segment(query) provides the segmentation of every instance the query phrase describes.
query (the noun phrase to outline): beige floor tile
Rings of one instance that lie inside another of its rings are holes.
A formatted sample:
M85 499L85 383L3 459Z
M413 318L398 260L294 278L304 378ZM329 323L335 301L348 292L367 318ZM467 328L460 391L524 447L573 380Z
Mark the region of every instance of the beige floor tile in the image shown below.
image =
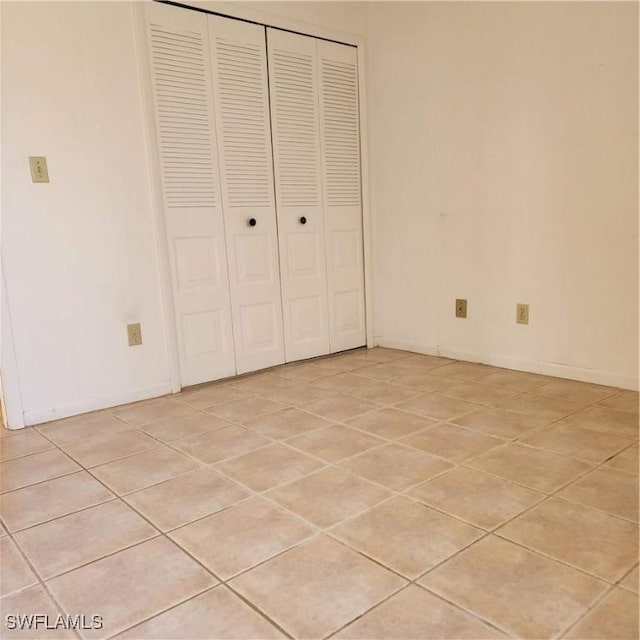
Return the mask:
M420 370L427 370L453 363L453 360L445 358L423 354L412 354L407 357L397 360L396 363L401 366L409 368L414 368Z
M478 380L490 374L499 371L495 368L490 366L477 363L459 362L452 362L452 363L433 369L434 374L461 380Z
M376 410L350 420L346 423L361 430L369 432L373 435L392 440L400 438L434 425L439 423L436 420L420 416L393 408L386 408Z
M405 359L412 354L410 352L403 350L381 347L368 348L364 347L364 348L351 352L354 356L368 361L383 362L387 362Z
M439 392L440 394L450 398L463 400L481 405L495 406L504 401L515 396L518 392L509 390L496 386L474 382L466 382L447 387Z
M236 485L226 480L213 470L207 468L192 472L128 495L125 500L163 531L172 529L220 510L246 498L249 494Z
M167 447L161 447L156 449L124 458L92 469L94 475L116 493L120 495L139 490L186 473L200 467L202 463Z
M246 428L234 425L230 425L199 436L189 438L172 443L174 447L208 464L217 462L232 457L240 455L269 444L270 440Z
M86 468L92 467L103 464L162 446L160 442L134 429L113 433L107 433L93 437L83 442L65 446L65 451L74 459Z
M536 394L561 398L587 404L597 402L614 395L619 391L616 388L563 379L555 379L547 383L536 389Z
M38 432L32 429L22 434L17 434L11 437L0 439L0 461L4 462L11 459L44 451L53 448L53 444Z
M525 372L503 369L500 369L482 378L482 383L498 386L518 392L525 392L530 391L553 379L541 375Z
M415 578L452 555L482 535L481 530L439 513L405 497L397 497L378 506L353 519L346 522L331 530L333 535L391 569L411 579Z
M606 584L585 574L490 535L470 547L427 574L420 582L429 589L473 612L516 637L538 639L555 637L573 619L582 613L606 588Z
M318 369L326 371L332 374L337 373L343 373L358 370L370 363L366 360L343 357L334 357L326 359L321 359L317 361Z
M454 423L496 436L515 439L548 425L553 421L548 418L535 415L517 413L502 409L495 408L491 409L483 409L452 419Z
M425 393L443 390L451 387L457 385L459 381L440 376L434 375L428 371L423 371L415 369L405 368L401 374L391 377L389 382L421 392Z
M312 400L323 398L335 394L331 390L314 385L316 384L303 383L292 387L262 392L260 396L270 400L283 403L297 408L301 407Z
M107 557L48 581L47 585L66 611L77 612L98 611L104 618L104 627L100 630L81 631L83 638L106 638L146 619L214 585L216 581L200 566L166 538L157 538Z
M364 367L358 370L358 375L360 375L375 379L389 381L396 377L404 374L407 372L406 368L392 361Z
M0 525L0 537L6 536L7 534L6 530L2 524L1 522Z
M553 498L534 507L529 511L499 529L498 534L611 582L618 580L638 561L638 526L609 515L599 510Z
M546 493L553 492L591 468L590 463L546 451L514 443L504 447L493 450L469 462L469 466Z
M270 491L267 495L286 508L320 527L329 527L370 507L389 497L391 493L341 469L328 468L284 486Z
M624 451L606 462L605 466L632 473L638 475L639 471L639 447L637 445Z
M129 429L129 425L110 414L103 411L80 415L57 421L39 425L37 429L46 437L59 446L68 445L76 442L80 442L104 433L113 433Z
M623 390L614 395L608 397L600 401L598 404L612 409L638 414L639 410L639 396L638 392Z
M336 634L334 638L342 640L387 640L393 638L408 640L441 640L446 638L460 640L498 639L507 638L505 634L421 588L415 585L411 585L389 598Z
M326 376L338 373L337 369L332 370L328 367L324 366L322 367L318 366L321 361L306 361L308 362L293 363L282 366L277 369L278 375L304 383L311 382Z
M532 393L527 393L506 401L501 404L501 408L528 415L533 415L553 421L558 420L576 412L584 408L585 404L576 402L562 398L558 398L540 395Z
M173 398L188 405L195 409L201 410L242 398L250 395L232 386L218 383L185 390Z
M639 428L638 415L632 413L610 409L605 407L591 406L563 420L563 423L579 427L590 429L637 440L639 435Z
M48 481L4 494L0 502L0 514L10 531L15 531L44 522L57 517L113 499L115 496L89 474L84 471Z
M276 439L283 439L292 437L331 424L328 420L294 408L288 408L266 416L262 416L246 421L245 425L251 430L264 436Z
M350 392L354 396L361 399L381 405L393 405L417 396L420 394L420 390L403 387L398 385L385 382L375 381L371 381L367 386Z
M245 640L250 639L273 640L286 637L270 623L224 586L220 585L118 635L118 640L165 640L169 638L176 640L210 640L214 638L229 640Z
M44 580L125 548L156 536L158 532L134 511L120 501L111 501L25 530L16 534L16 540L40 575Z
M571 501L595 507L623 518L638 522L638 506L639 496L637 476L607 468L600 467L561 491L558 496Z
M239 378L234 378L227 382L226 386L245 393L260 394L265 391L271 391L274 389L283 389L292 387L296 385L298 381L285 377L279 376L277 373L267 372Z
M133 426L143 426L151 422L175 416L193 414L194 409L174 399L164 397L121 406L110 410L112 414L129 424Z
M366 389L374 382L369 378L348 372L344 372L320 379L314 384L318 387L327 389L336 393L343 393L352 394L355 390Z
M639 594L639 567L637 566L630 572L620 581L619 586L623 587L632 591Z
M621 589L613 589L581 620L563 637L579 640L635 640L639 637L638 612L638 600L637 596Z
M227 509L174 531L170 535L173 540L224 580L253 567L313 535L314 531L311 527L261 498L253 498L238 505Z
M409 411L433 418L443 420L451 419L479 408L479 405L470 403L460 400L456 400L433 393L431 394L425 394L399 404L396 408Z
M0 439L7 437L9 437L20 434L23 434L28 431L35 430L35 427L27 427L16 429L7 429L4 425L0 425Z
M229 424L218 418L207 413L196 413L188 415L172 417L164 419L144 425L141 429L148 434L157 439L167 443L193 436L200 435L228 425Z
M257 492L261 492L292 481L308 474L324 466L321 462L303 453L281 444L276 443L215 465L219 471Z
M544 495L487 474L474 470L460 467L452 470L411 490L410 495L426 504L434 507L485 529L492 529L505 522L544 498Z
M459 463L477 456L495 447L505 444L505 440L492 436L485 435L472 430L445 423L442 423L404 438L399 442L441 457L453 462Z
M313 401L305 405L304 409L310 412L331 420L342 421L364 413L373 409L378 408L378 405L347 395L336 394L322 399Z
M214 415L224 420L243 423L255 417L274 413L283 409L288 408L286 404L254 396L237 400L212 407L208 411Z
M389 444L382 447L376 448L343 462L340 466L365 478L376 482L396 491L401 491L425 481L451 468L451 464L435 456L413 448L394 444Z
M340 461L386 442L387 441L342 425L332 425L293 438L287 441L288 444L299 449L331 463Z
M598 463L602 462L629 446L630 440L601 432L562 424L555 424L547 429L541 430L521 440L525 444L593 462Z
M2 570L0 573L0 597L3 597L11 593L36 584L38 580L31 570L14 543L9 537L5 536L0 541L0 556L2 560Z
M0 491L6 492L69 474L80 470L80 466L58 449L53 449L20 458L16 458L2 463L0 467Z
M404 585L406 581L336 542L321 536L291 550L232 580L230 584L296 638L322 638L337 630Z
M57 615L61 613L43 587L39 585L23 591L19 591L0 600L0 614L2 621L2 640L75 640L76 636L72 630L66 630L62 628L54 629L47 629L45 625L41 625L33 629L9 629L5 622L8 616L46 615L55 624Z

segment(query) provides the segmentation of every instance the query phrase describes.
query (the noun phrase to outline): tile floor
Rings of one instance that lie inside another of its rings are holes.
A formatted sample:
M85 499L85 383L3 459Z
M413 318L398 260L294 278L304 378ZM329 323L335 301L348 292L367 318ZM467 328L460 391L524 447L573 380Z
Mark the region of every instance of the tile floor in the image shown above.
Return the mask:
M186 390L182 393L12 432L2 430L0 478L2 638L73 638L415 638L638 638L638 393L381 348L356 351ZM13 631L6 628L6 614L102 615L102 629Z

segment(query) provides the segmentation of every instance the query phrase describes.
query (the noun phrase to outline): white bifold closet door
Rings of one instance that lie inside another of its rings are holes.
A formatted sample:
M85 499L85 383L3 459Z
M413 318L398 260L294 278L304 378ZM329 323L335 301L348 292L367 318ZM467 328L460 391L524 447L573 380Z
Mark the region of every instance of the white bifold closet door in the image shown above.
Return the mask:
M321 143L324 220L325 226L328 296L330 321L331 353L366 345L362 207L357 57L357 48L320 39L316 40L319 76L320 135Z
M282 281L286 360L290 361L361 346L366 344L363 256L357 68L357 50L352 47L269 28L267 32L278 224Z
M214 96L214 106L218 140L226 234L237 371L241 373L281 364L285 361L273 172L265 33L264 27L223 17L209 16L208 21Z
M207 18L204 14L150 2L146 3L147 39L155 113L156 137L160 164L164 213L172 281L182 385L189 385L236 374L221 190L213 113L213 106Z
M275 29L267 28L267 37L275 177L286 361L293 361L330 353L330 347L325 250L325 238L321 168L318 74L315 39Z

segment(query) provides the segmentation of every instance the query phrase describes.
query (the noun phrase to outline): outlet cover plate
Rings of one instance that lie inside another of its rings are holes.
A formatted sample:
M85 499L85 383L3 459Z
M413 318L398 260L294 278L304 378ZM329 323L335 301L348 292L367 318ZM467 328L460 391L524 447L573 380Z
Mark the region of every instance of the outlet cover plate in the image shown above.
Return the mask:
M142 344L142 340L141 327L140 323L127 324L128 344L130 346L138 346Z
M455 309L456 317L459 318L467 318L467 299L456 299Z
M522 303L517 303L516 323L521 324L529 324L529 305Z

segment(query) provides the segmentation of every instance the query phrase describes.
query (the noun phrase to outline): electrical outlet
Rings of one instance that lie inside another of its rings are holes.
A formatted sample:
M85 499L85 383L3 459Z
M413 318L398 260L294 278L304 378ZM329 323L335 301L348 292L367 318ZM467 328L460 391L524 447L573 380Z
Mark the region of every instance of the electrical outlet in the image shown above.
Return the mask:
M34 156L29 157L32 180L35 183L48 183L49 179L47 166L46 157Z
M127 325L128 343L129 346L137 346L142 344L142 340L141 327L140 323L136 323Z
M456 299L455 312L457 318L467 318L467 299Z
M529 324L529 304L519 303L517 305L516 323L521 324Z

